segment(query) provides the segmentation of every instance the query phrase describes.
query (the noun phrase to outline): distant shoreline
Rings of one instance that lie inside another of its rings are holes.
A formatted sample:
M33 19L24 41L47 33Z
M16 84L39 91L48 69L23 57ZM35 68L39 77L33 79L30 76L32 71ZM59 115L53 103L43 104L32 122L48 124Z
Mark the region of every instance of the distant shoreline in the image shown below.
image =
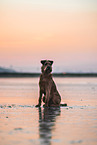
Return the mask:
M40 75L40 73L29 73L15 72L10 73L4 72L5 73L0 73L0 78L9 78L18 77L16 78L23 77L39 77ZM97 73L52 73L54 77L97 77Z

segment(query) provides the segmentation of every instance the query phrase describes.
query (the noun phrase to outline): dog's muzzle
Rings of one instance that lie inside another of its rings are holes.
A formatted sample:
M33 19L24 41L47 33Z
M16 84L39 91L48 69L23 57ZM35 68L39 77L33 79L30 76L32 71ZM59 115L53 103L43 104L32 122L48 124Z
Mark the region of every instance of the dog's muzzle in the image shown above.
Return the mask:
M47 66L47 70L50 70L51 67L49 66Z
M51 72L51 65L50 67L49 65L45 67L44 70L46 72Z

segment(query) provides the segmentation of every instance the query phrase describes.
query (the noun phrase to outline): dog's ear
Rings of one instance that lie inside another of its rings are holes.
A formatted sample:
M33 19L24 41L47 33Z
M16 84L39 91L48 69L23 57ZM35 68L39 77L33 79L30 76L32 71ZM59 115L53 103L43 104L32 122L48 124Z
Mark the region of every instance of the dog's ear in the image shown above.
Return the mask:
M53 62L53 61L49 61L51 64L52 66Z
M45 60L41 60L41 62L44 66L44 63L47 61Z

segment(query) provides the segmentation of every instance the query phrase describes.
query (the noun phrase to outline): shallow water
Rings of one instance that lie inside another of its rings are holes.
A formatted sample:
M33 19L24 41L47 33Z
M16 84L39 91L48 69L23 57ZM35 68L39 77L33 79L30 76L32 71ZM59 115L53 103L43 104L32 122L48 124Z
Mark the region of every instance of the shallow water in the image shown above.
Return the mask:
M97 145L97 78L54 78L58 89L62 97L62 102L68 103L68 107L52 108L37 108L33 107L37 104L38 96L38 84L39 78L1 78L0 81L0 145L14 145L12 144L21 145L59 145L57 144L65 145L63 144L70 145L74 144L89 145Z

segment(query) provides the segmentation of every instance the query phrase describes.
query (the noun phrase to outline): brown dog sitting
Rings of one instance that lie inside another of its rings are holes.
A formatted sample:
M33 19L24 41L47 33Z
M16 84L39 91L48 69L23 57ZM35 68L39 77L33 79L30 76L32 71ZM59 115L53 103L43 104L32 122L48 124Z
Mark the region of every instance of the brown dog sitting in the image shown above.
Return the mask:
M43 98L43 103L44 101L46 107L52 107L50 106L55 107L56 107L60 106L61 98L61 97L58 91L57 90L56 86L52 78L52 73L51 75L53 61L47 60L43 60L41 61L42 65L41 69L42 73L40 76L39 86L40 88L40 93L38 105L36 105L36 107L40 107L41 105L42 100Z

